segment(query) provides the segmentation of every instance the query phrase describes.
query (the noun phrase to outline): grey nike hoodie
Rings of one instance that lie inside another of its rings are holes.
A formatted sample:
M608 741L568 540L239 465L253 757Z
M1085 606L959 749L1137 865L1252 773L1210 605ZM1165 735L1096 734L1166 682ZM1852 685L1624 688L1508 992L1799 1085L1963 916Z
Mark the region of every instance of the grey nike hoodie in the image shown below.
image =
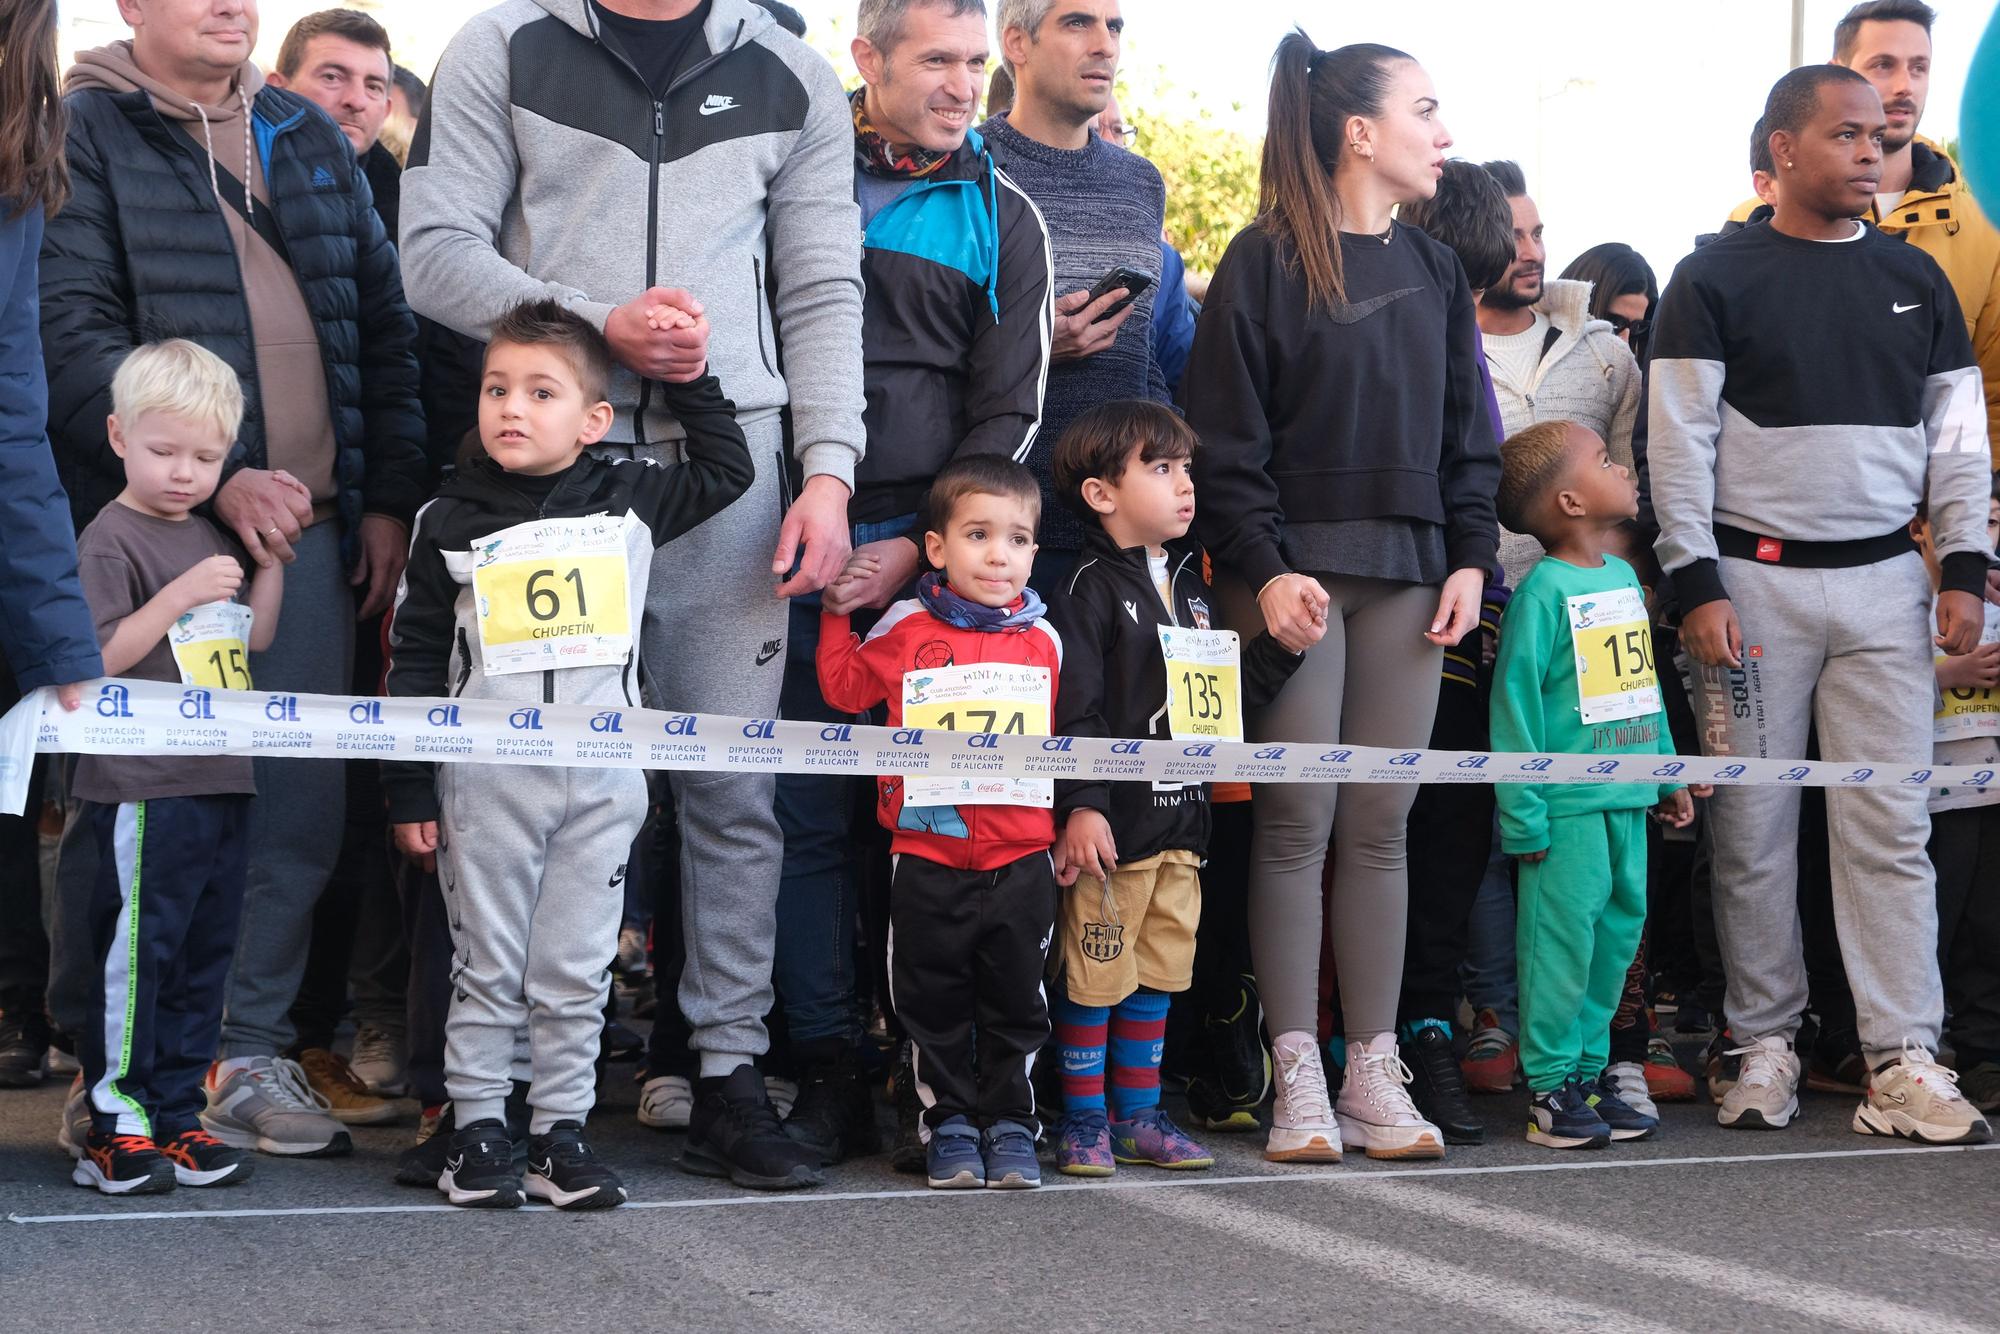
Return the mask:
M851 486L864 447L859 218L852 191L853 132L849 105L831 66L749 0L715 0L698 41L659 102L620 53L600 39L589 0L508 0L468 21L441 57L403 179L401 241L405 288L413 309L473 337L485 337L496 319L520 301L553 296L601 328L612 309L654 285L687 288L704 306L712 328L708 364L746 423L790 407L794 451L806 476L828 474ZM649 444L682 438L657 389L621 367L609 391L618 416L608 440Z

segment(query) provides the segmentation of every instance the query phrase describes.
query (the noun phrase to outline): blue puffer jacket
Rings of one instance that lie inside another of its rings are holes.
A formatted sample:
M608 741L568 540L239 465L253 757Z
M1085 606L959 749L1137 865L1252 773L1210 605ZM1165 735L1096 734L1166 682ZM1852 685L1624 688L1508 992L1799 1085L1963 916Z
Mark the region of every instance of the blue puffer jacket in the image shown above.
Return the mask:
M66 502L44 431L47 405L43 357L38 331L37 257L45 223L39 206L19 213L11 201L0 197L0 622L5 623L5 664L21 689L86 680L103 674L93 621L78 580L76 550Z
M123 474L105 436L111 379L119 362L137 343L182 336L209 348L236 369L244 387L247 411L224 477L239 467L267 467L262 392L258 379L249 311L233 242L203 160L173 131L144 90L83 89L65 96L73 200L49 225L41 264L42 332L50 374L49 433L79 529L123 487ZM325 113L292 92L264 86L252 101L252 126L279 231L318 333L334 427L340 517L350 540L363 511L410 521L425 496L424 421L419 403L415 321L403 297L396 252L372 207L370 188L345 139Z

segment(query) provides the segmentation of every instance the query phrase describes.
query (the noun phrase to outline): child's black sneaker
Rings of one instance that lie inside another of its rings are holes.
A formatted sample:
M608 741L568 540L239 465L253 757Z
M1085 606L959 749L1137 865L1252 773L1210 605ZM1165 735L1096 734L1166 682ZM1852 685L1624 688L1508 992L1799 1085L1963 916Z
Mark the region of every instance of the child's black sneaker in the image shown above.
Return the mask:
M1601 1074L1596 1080L1584 1085L1586 1099L1591 1108L1607 1126L1613 1141L1626 1141L1646 1138L1659 1128L1659 1117L1638 1110L1623 1100L1613 1079Z
M920 1129L922 1105L916 1086L914 1070L905 1043L905 1054L892 1079L891 1099L896 1115L896 1133L891 1152L891 1166L895 1172L907 1174L921 1174L927 1172L927 1153Z
M436 1187L456 1206L478 1208L517 1208L523 1203L522 1183L513 1162L513 1146L503 1122L489 1118L459 1129L452 1135Z
M617 1174L599 1160L583 1136L583 1124L572 1119L555 1123L546 1134L530 1136L524 1185L526 1195L564 1209L584 1210L617 1207L628 1195Z
M1401 1050L1411 1071L1409 1094L1420 1115L1439 1127L1447 1145L1478 1145L1484 1142L1485 1128L1471 1106L1448 1023L1437 1019L1423 1019L1403 1028Z
M745 1063L726 1077L704 1078L696 1082L696 1101L680 1166L696 1175L725 1177L740 1186L753 1189L780 1190L816 1186L823 1181L816 1152L787 1138L756 1067Z
M173 1163L164 1156L151 1138L139 1135L108 1134L94 1129L87 1134L82 1157L77 1160L72 1172L72 1182L112 1196L165 1193L174 1189L176 1180Z
M1526 1136L1529 1142L1547 1147L1563 1149L1594 1149L1606 1147L1611 1141L1611 1130L1591 1106L1581 1081L1573 1075L1564 1085L1550 1092L1532 1094L1529 1108L1530 1118Z
M808 1044L800 1051L802 1074L799 1097L782 1124L787 1137L817 1153L820 1166L834 1166L850 1156L866 1156L882 1152L882 1142L870 1089L859 1068L857 1054L847 1040L836 1038Z
M172 1163L176 1183L180 1186L198 1188L234 1185L248 1180L254 1172L254 1154L250 1150L232 1147L198 1125L158 1144L159 1152Z

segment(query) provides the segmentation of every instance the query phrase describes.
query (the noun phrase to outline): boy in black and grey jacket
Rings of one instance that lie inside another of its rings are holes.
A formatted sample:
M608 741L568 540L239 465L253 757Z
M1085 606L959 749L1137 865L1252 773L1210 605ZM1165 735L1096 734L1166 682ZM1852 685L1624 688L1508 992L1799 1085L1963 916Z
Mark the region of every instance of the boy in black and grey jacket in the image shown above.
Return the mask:
M543 703L600 705L609 740L621 708L638 704L636 643L656 548L701 523L745 493L753 466L732 408L712 376L665 388L687 433L680 465L606 461L583 452L610 427L608 348L590 324L549 299L520 306L495 325L485 358L478 421L488 457L463 468L417 516L410 558L392 617L388 694L518 701L510 720L523 747L535 744ZM456 1130L437 1186L455 1205L512 1208L527 1194L565 1208L611 1207L626 1197L616 1175L595 1160L582 1129L594 1101L594 1061L623 904L624 860L648 810L644 775L621 767L539 769L399 760L385 764L383 782L398 850L422 863L434 857L449 907L456 956L445 1065ZM519 1032L526 1029L532 1054L531 1131L525 1185L515 1171L503 1118ZM437 745L449 745L452 710L432 710Z
M1200 548L1185 536L1193 517L1193 432L1168 408L1148 401L1103 404L1079 417L1057 444L1052 466L1059 496L1093 519L1079 565L1050 601L1049 619L1067 645L1055 721L1058 734L1168 740L1241 739L1241 705L1267 701L1300 661L1263 632L1237 655L1234 637L1213 632ZM1070 1175L1108 1176L1118 1161L1183 1169L1207 1167L1212 1159L1159 1110L1159 1067L1170 993L1188 989L1200 909L1199 869L1211 831L1206 783L1076 781L1057 783L1056 869L1066 890L1059 927L1066 977L1065 994L1055 1007L1055 1035L1062 1052L1065 1114L1057 1135L1058 1168ZM1106 1109L1107 1058L1113 1106Z

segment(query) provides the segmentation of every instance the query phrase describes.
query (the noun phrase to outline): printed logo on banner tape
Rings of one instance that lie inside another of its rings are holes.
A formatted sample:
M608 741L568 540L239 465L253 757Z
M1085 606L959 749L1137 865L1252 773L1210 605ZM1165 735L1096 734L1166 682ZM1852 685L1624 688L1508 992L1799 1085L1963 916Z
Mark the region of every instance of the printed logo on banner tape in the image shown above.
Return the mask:
M866 775L1183 782L1607 783L1984 788L2000 785L2000 770L1990 767L1663 756L1542 755L1222 741L1096 738L946 731L935 727L896 728L473 698L382 698L242 691L150 681L108 680L92 684L84 707L72 715L55 706L51 690L29 696L9 715L19 752L4 757L24 770L29 751L103 754L227 754L724 771L839 772Z

